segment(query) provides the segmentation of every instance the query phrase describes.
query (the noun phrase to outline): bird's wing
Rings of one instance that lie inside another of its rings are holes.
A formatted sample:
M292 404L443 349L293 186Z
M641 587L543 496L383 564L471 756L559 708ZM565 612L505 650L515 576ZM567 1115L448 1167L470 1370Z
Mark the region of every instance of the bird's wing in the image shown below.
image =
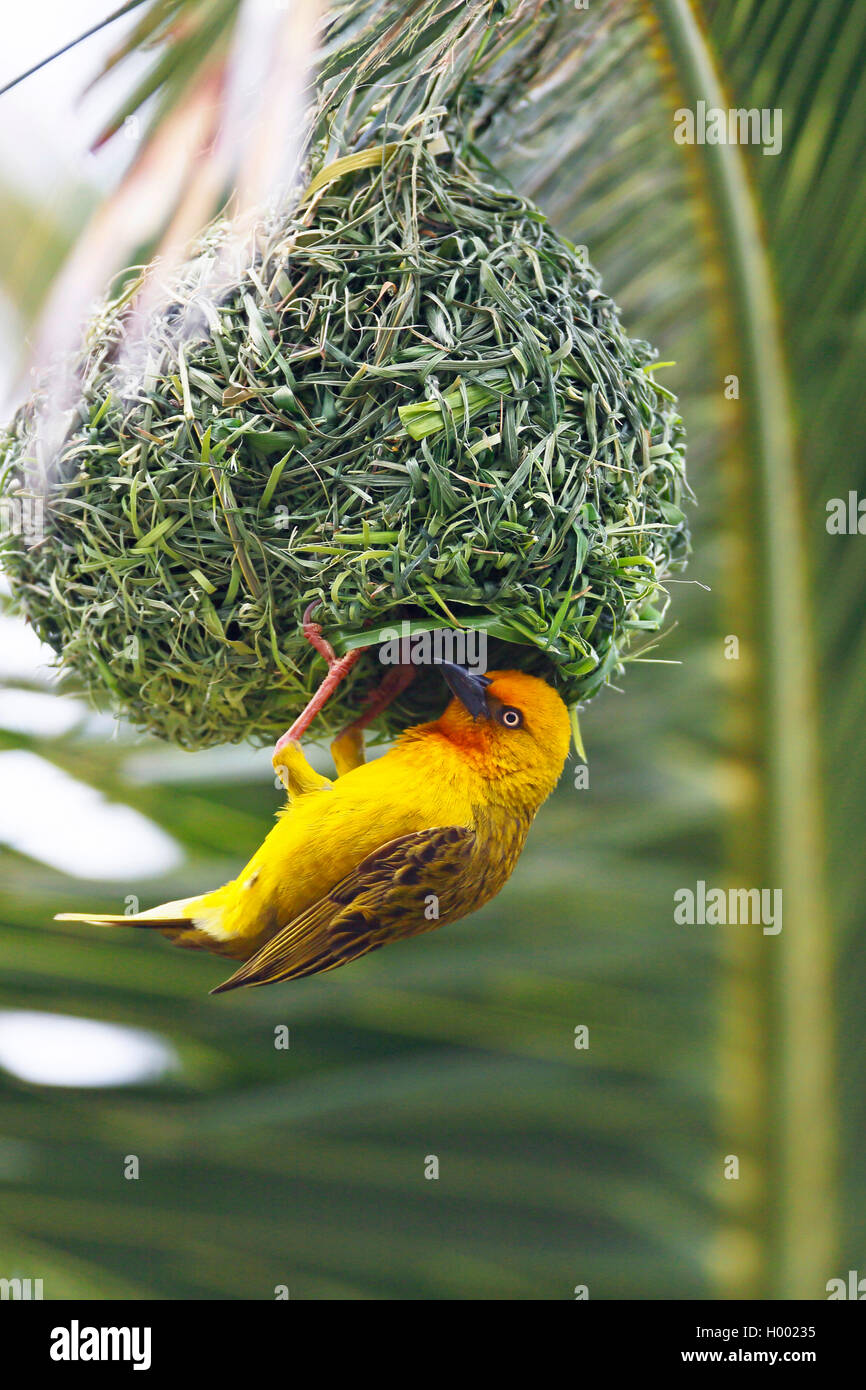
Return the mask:
M471 861L476 832L464 827L450 826L432 828L398 837L373 852L324 896L281 929L230 978L210 992L217 993L248 985L258 985L298 978L332 969L396 939L433 929L452 916L462 899L461 884ZM437 895L437 914L431 921L426 913L431 895Z

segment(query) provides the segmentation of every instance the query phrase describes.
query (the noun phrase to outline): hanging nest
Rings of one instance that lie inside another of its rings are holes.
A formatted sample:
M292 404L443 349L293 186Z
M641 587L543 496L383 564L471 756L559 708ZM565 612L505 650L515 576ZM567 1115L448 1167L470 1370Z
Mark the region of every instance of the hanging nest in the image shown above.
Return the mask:
M652 379L653 350L628 337L585 256L553 231L537 207L454 157L413 142L380 148L325 171L297 212L258 229L254 250L228 287L221 280L237 249L228 225L211 228L142 341L129 342L129 290L97 314L79 365L81 401L58 455L37 463L40 397L17 414L0 453L2 491L43 499L44 535L4 537L4 562L21 608L76 681L142 728L191 749L247 738L266 742L282 731L320 681L325 668L301 635L300 619L309 603L336 650L371 645L317 722L329 734L358 713L365 691L382 677L375 645L405 618L418 628L474 626L488 633L488 660L548 675L570 705L589 698L616 672L635 634L657 629L666 609L665 577L685 559L683 428L672 395ZM379 722L388 734L442 708L441 682L418 679Z

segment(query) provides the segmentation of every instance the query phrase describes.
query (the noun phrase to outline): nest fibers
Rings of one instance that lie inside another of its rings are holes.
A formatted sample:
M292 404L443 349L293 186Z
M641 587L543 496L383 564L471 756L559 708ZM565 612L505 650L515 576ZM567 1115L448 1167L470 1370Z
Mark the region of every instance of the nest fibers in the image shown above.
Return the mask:
M245 738L267 741L284 729L325 673L299 628L309 602L336 649L371 644L321 716L316 729L330 733L358 713L364 694L383 674L376 645L404 619L419 629L469 626L489 635L488 662L547 674L570 704L589 698L613 675L635 633L658 628L666 607L664 580L685 558L683 428L672 395L651 379L652 349L628 337L585 256L553 231L538 208L450 156L436 158L417 144L378 149L374 164L333 176L301 210L257 232L255 251L228 288L213 291L213 266L225 263L229 229L213 227L139 347L128 351L128 295L106 305L93 324L80 362L81 402L57 457L36 463L40 400L19 411L2 449L0 471L7 496L34 494L44 505L44 535L6 535L4 560L21 607L68 672L138 725L190 749ZM423 673L379 722L388 733L442 708L442 684Z

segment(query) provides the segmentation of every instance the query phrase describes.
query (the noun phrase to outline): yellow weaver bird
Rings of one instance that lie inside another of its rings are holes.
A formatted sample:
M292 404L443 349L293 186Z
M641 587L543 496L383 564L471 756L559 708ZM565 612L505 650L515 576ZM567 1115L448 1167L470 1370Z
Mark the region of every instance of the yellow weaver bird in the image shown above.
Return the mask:
M60 914L60 920L155 928L180 946L205 949L246 963L212 993L310 976L338 967L388 943L422 933L466 916L498 893L513 871L534 816L560 777L569 747L570 723L565 703L543 680L514 670L479 674L442 662L439 668L454 695L440 719L407 729L381 758L365 764L359 720L331 745L338 777L332 782L310 766L295 734L302 719L278 743L272 760L288 791L287 803L263 844L235 880L209 893L161 905L133 916Z

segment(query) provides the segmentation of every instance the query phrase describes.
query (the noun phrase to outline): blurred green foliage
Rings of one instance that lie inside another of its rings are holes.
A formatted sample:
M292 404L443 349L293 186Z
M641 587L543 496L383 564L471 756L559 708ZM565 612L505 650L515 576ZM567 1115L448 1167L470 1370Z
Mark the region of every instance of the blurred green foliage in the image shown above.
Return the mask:
M4 1082L0 1174L6 1184L0 1271L44 1278L46 1296L271 1298L280 1283L296 1298L567 1298L583 1283L593 1298L768 1297L788 1288L778 1237L792 1193L776 1084L791 1038L780 1027L779 941L751 928L678 927L672 922L673 890L700 880L753 886L772 862L774 829L766 814L773 713L767 706L765 540L773 513L757 501L747 407L761 385L742 376L740 402L725 399L724 376L742 371L730 249L719 229L699 150L677 147L670 136L681 76L655 27L655 9L609 5L581 23L609 27L528 105L499 111L484 134L485 151L600 265L629 330L659 344L690 431L690 474L700 500L689 580L675 590L677 628L652 655L668 663L631 665L625 693L607 690L583 716L591 785L576 790L570 765L504 894L472 919L318 979L210 1000L222 966L147 937L51 923L60 907L115 910L128 892L147 903L192 892L231 875L259 840L277 803L266 755L249 753L249 772L158 747L81 732L53 742L6 732L1 746L30 748L151 816L186 844L187 862L167 879L112 887L76 881L6 851L2 856L2 1004L146 1026L174 1042L184 1066L167 1082L101 1093ZM838 1137L839 1246L826 1269L826 1243L804 1252L808 1297L823 1298L826 1279L866 1264L866 1168L863 1161L866 955L860 833L864 817L863 540L826 535L825 501L866 485L859 455L866 278L857 250L866 188L853 174L866 131L866 14L842 1L714 0L702 12L733 105L783 107L785 147L778 159L745 149L784 322L808 545L807 579L816 619L835 989L816 1001L836 1027L838 1088L815 1100L815 1121ZM740 1156L740 1182L724 1181L724 1155ZM740 661L725 661L724 637L741 635ZM141 1179L124 1181L123 1157L139 1155ZM274 1026L291 1028L290 1050L274 1049ZM439 1156L439 1181L423 1178L428 1154ZM575 1050L574 1029L589 1027L590 1049Z

